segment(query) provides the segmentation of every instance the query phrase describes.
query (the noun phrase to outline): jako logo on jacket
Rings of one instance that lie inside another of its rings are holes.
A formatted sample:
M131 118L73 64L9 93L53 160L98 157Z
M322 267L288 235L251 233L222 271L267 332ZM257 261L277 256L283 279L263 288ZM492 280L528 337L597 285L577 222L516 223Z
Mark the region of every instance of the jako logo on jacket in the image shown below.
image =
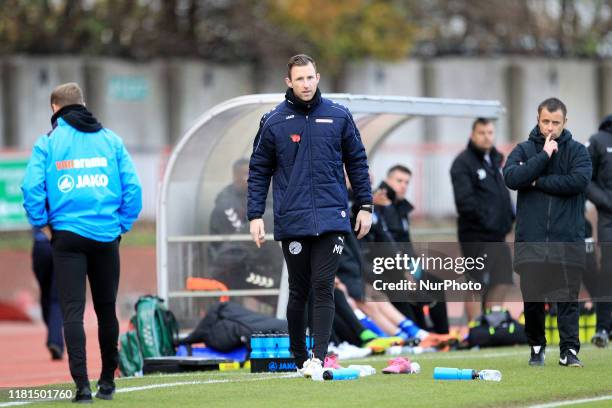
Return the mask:
M55 230L67 230L87 238L104 242L112 241L131 228L142 207L141 186L131 158L124 146L122 140L113 132L104 128L94 132L83 132L70 125L67 121L59 117L53 130L47 135L41 136L35 144L22 185L24 204L29 221L35 228L49 225Z

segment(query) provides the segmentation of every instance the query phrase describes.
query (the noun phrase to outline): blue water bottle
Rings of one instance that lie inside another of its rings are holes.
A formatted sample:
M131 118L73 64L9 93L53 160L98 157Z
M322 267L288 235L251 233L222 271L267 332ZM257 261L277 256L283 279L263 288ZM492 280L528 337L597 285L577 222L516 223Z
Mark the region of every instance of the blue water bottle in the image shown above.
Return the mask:
M250 358L253 359L260 359L265 357L264 352L265 354L265 349L264 349L262 340L263 340L262 336L258 333L254 333L251 338L251 351Z
M291 358L290 346L290 342L289 335L285 333L279 335L277 339L278 351L278 357L281 358Z
M323 380L354 380L359 378L360 371L356 369L343 368L341 369L331 369L323 371Z
M470 369L463 369L443 367L435 367L434 369L433 378L439 380L473 380L478 378L478 374L477 371Z
M276 358L277 356L276 339L276 335L274 334L267 334L262 338L264 338L264 342L265 352L264 354L265 358Z

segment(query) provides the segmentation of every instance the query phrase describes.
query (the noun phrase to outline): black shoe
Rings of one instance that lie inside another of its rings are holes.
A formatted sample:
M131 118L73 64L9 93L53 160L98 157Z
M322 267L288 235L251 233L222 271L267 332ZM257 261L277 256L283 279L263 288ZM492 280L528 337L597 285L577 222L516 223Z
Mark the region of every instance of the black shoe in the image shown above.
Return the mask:
M115 385L114 383L102 382L98 382L97 387L96 398L102 399L105 400L112 400L115 392Z
M86 387L77 388L75 397L72 400L73 403L93 403L93 401L90 387L88 386L84 386Z
M531 346L531 356L529 361L529 365L532 366L544 366L545 364L545 350L546 346Z
M46 345L51 355L52 360L56 361L58 360L62 360L63 354L62 350L58 345L50 343L50 344Z
M573 349L570 349L565 352L562 352L559 361L559 365L569 367L583 367L583 365L577 356L577 352Z
M602 348L604 348L608 346L609 342L609 335L606 330L601 330L596 332L596 334L592 337L591 342L593 344L597 347Z

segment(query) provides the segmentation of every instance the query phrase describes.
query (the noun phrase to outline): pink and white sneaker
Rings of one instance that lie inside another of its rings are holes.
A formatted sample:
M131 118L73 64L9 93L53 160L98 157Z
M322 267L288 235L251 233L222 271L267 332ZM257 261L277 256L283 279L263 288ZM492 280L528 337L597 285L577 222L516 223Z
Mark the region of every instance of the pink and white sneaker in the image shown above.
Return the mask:
M384 374L409 374L413 372L410 360L406 359L402 357L398 357L394 359L388 361L389 365L381 371Z
M329 354L329 355L325 357L323 368L326 369L328 368L333 369L338 369L343 368L338 362L338 356L335 354Z

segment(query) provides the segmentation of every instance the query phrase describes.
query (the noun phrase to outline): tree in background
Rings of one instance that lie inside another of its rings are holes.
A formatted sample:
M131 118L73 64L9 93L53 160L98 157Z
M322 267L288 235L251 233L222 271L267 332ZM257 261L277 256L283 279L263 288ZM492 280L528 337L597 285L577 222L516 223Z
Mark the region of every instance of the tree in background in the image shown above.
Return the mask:
M246 62L264 67L271 59L282 60L297 52L309 52L319 61L322 69L332 77L332 85L336 90L348 61L369 58L388 60L413 56L517 54L568 57L608 57L612 55L612 0L336 0L259 0L2 0L0 10L0 54L67 54L115 56L140 60L158 57L190 57L222 62Z
M414 51L418 55L428 55L432 56L449 54L466 55L514 54L565 57L612 57L612 0L430 0L415 8L416 17L422 22L419 39Z
M409 12L407 2L398 2L378 0L344 0L338 1L316 0L302 0L298 2L287 0L269 0L270 20L288 34L287 40L292 46L294 52L306 52L315 56L320 66L324 67L325 74L331 77L332 88L336 90L341 88L341 79L348 61L369 58L380 60L397 60L407 56L414 39L415 30L408 18Z

